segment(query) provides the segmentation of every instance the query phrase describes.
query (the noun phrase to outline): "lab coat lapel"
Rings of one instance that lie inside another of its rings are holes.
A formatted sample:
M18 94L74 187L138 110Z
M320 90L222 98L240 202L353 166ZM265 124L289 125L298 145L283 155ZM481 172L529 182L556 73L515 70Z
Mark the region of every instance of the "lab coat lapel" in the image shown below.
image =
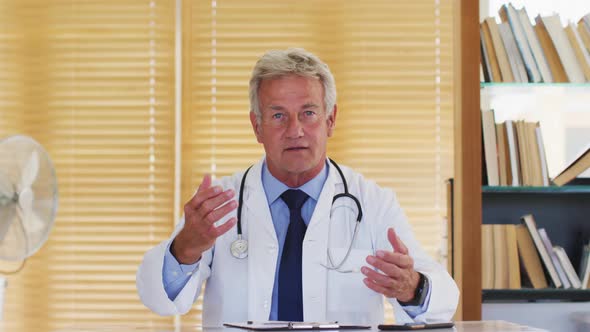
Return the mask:
M329 173L322 190L306 232L303 248L303 264L302 268L304 309L304 321L326 321L327 281L327 270L324 266L327 262L328 233L330 222L330 212L336 185L341 182L337 171L332 164L330 164Z
M278 251L278 242L266 196L262 185L261 172L264 158L252 167L247 177L244 190L243 225L244 232L249 244L248 267L248 320L265 321L269 319Z

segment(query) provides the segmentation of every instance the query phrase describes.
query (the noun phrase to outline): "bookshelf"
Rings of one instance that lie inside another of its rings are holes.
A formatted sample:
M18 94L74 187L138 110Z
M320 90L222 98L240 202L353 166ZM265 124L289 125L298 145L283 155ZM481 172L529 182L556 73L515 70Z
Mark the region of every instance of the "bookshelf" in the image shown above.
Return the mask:
M590 137L590 113L587 106L590 102L590 82L568 83L508 83L479 83L481 109L494 109L496 123L512 120L524 120L530 122L539 122L543 137L550 178L559 172L570 158L572 147L577 145L582 148ZM590 182L560 187L517 187L481 186L481 224L520 224L522 215L532 214L539 228L545 228L552 243L563 247L575 268L579 268L583 247L590 238L590 224L587 219L590 214ZM523 288L517 289L482 289L482 319L503 319L554 330L573 330L571 315L577 311L590 311L590 290L545 288L546 289ZM584 136L575 133L577 128L582 132ZM521 274L526 285L526 274ZM497 16L495 12L489 16Z
M482 186L482 150L480 144L473 144L473 137L481 137L481 113L476 111L483 104L488 104L499 99L506 99L515 101L538 100L547 95L556 96L565 106L565 113L585 108L590 102L590 83L481 83L479 77L479 52L473 52L480 48L479 21L480 3L476 1L462 0L457 3L456 13L461 19L456 22L455 69L456 94L455 103L456 124L455 141L455 174L452 205L452 269L462 294L457 319L482 319L482 309L487 303L500 306L489 306L494 313L510 311L526 316L534 315L523 303L537 302L542 306L547 304L551 311L565 315L575 308L584 311L589 311L590 299L589 291L553 289L481 290L481 237L480 230L482 223L498 223L498 219L508 223L518 223L521 215L532 212L541 227L546 227L553 241L565 247L576 268L581 251L575 236L589 237L587 216L583 225L582 219L590 213L590 184L572 187L492 187ZM568 214L577 214L564 227L550 221ZM555 308L555 302L559 302L562 309ZM575 232L582 226L581 235Z

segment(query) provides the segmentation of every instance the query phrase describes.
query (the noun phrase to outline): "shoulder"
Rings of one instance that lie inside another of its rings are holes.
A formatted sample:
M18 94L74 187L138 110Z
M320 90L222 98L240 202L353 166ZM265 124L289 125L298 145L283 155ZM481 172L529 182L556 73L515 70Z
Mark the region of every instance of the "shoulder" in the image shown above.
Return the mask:
M375 204L376 203L386 203L384 202L392 203L397 202L397 198L394 189L383 187L375 182L375 181L366 177L361 173L356 171L349 167L344 165L339 165L347 182L349 192L356 196L365 203ZM336 172L338 170L332 169Z

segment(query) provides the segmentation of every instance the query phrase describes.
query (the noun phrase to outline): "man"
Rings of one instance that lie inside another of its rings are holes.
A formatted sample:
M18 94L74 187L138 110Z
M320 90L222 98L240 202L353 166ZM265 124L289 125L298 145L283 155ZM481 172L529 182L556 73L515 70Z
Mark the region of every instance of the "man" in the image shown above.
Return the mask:
M457 306L458 291L455 283L445 270L426 255L417 242L393 192L382 188L346 167L340 168L326 158L326 144L335 127L337 115L335 82L329 68L315 56L301 49L268 52L256 63L250 82L250 120L258 142L263 144L266 155L245 174L241 172L213 183L207 174L196 193L185 205L185 214L171 238L147 252L137 274L137 286L142 302L159 315L185 314L198 296L203 282L207 281L204 297L203 326L219 326L225 322L280 320L329 321L376 325L384 320L383 295L393 305L398 322L418 321L425 322L450 320ZM353 196L342 197L333 201L333 197L346 192ZM236 240L248 240L248 249ZM243 200L238 217L238 199Z

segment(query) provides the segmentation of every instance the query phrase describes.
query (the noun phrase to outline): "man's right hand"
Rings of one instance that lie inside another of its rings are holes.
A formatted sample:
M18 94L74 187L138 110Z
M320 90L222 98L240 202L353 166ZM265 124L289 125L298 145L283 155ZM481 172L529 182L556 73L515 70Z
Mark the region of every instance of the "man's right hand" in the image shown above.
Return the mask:
M185 223L183 228L178 234L171 245L171 252L180 264L192 264L199 260L203 252L212 247L218 237L225 233L235 225L237 218L233 217L228 220L224 223L216 227L215 223L232 211L237 208L238 203L233 199L235 192L231 189L224 191L221 186L211 186L211 176L207 173L194 196L184 205Z

